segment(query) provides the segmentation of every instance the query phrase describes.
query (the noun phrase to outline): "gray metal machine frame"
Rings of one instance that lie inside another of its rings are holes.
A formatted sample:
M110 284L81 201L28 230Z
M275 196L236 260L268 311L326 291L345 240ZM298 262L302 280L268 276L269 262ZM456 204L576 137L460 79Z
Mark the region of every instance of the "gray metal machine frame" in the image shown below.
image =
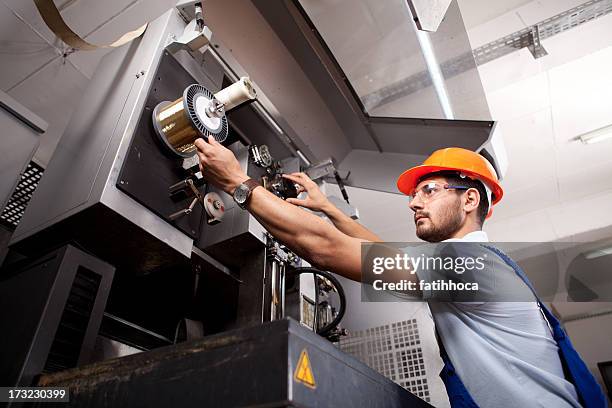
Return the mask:
M94 240L102 257L121 267L122 263L131 269L147 272L159 267L188 262L193 255L194 240L118 188L119 177L148 95L156 79L156 72L168 45L173 43L185 30L186 24L178 10L172 9L150 24L142 39L113 51L102 60L64 134L38 188L10 242L11 247L27 255L33 255L49 246L75 239L85 246ZM255 117L268 130L265 137L278 146L283 156L310 155L308 149L300 144L292 129L278 116L274 107L262 92L258 90L258 100L248 112L238 113L236 117L247 123ZM216 60L216 64L206 63L197 52L192 55L184 50L175 51L174 57L197 81L211 83L221 89L224 76L233 80L246 74L219 42L215 40L215 48L207 50ZM199 248L204 249L229 232L237 233L237 227L249 231L264 243L263 229L251 215L243 211L233 210L232 198L221 192L229 211L237 214L225 216L232 221L215 227L215 238L201 235ZM134 241L146 243L138 247L115 248L122 245L126 235L134 236ZM235 149L244 165L249 160L238 144ZM235 125L235 130L249 142L245 129ZM123 259L128 251L133 259Z
M83 102L72 118L61 140L41 182L26 212L11 241L13 245L98 203L104 205L139 227L187 258L191 256L192 240L184 234L162 220L145 207L129 197L116 187L117 178L127 151L133 131L154 78L150 73L155 72L169 35L183 30L185 24L176 11L172 10L150 24L142 40L116 50L103 59L82 98Z

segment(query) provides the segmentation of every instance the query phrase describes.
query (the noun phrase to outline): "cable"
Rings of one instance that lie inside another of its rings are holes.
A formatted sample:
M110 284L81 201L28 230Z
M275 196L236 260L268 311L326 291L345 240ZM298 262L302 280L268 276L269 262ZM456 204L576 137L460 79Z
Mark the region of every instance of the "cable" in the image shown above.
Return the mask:
M299 267L291 270L291 272L297 275L304 273L309 273L323 277L331 281L337 292L340 298L340 307L337 316L332 321L322 328L317 330L316 327L314 328L318 334L324 337L335 328L336 328L344 316L346 309L346 297L342 286L336 277L329 272L320 270L312 267ZM315 302L315 317L318 311L317 308L318 304Z

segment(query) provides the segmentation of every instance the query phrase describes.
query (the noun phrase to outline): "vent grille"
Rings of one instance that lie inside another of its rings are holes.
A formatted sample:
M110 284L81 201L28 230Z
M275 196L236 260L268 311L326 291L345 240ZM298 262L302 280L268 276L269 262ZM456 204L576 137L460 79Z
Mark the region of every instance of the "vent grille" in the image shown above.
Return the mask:
M0 222L12 229L16 228L24 213L25 209L31 198L44 172L43 168L37 164L31 161L23 173L19 182L14 192L0 215Z
M365 330L353 332L339 342L340 349L351 354L368 365L372 368L427 402L431 402L431 397L421 342L418 323L415 318L381 326L369 328Z
M80 266L77 272L60 321L53 343L43 370L44 373L56 372L69 368L76 367L91 314L102 276Z

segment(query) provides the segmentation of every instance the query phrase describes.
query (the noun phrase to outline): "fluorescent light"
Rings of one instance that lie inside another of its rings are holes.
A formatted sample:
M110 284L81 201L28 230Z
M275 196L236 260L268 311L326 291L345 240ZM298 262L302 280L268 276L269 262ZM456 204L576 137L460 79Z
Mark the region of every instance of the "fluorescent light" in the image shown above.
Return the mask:
M303 160L307 167L311 165L311 163L300 150L296 150L296 154L300 157L299 158Z
M596 143L612 138L612 124L607 126L603 127L590 132L588 132L577 137L578 140L585 144L592 144Z
M612 245L611 247L607 247L586 252L582 253L586 259L593 259L598 258L603 256L612 255Z
M445 85L443 75L433 49L429 34L418 29L412 20L413 27L418 39L422 53L426 62L431 79L439 101L446 119L454 119L454 115Z

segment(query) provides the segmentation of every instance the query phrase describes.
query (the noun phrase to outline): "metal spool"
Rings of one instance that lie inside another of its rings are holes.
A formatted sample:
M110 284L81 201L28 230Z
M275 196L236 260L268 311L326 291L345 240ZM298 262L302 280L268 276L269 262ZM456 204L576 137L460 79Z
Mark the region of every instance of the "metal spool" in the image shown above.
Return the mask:
M196 139L202 137L206 139L212 135L218 142L222 142L227 138L228 132L227 119L224 114L221 118L208 116L206 112L214 96L208 89L198 84L192 84L185 89L182 97L172 102L166 101L160 102L154 109L152 117L154 127L159 138L173 153L181 157L190 157L195 154L196 149L193 143Z

